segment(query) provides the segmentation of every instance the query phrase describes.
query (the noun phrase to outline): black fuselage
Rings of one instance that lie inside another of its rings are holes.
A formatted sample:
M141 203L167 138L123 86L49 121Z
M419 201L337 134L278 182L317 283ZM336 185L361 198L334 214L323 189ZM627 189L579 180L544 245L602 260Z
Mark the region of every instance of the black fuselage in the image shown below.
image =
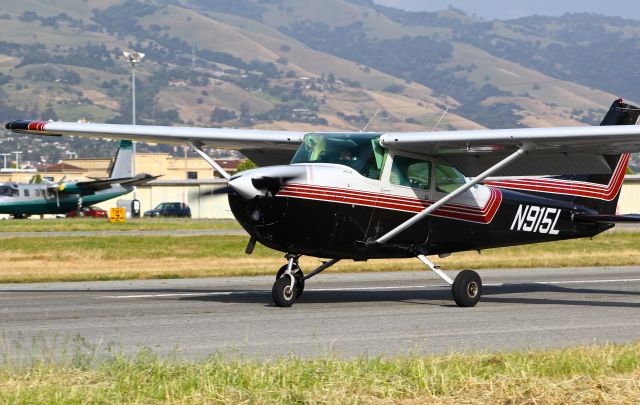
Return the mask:
M458 219L429 216L385 244L372 243L379 237L411 218L415 214L396 210L359 205L280 196L263 197L247 200L234 193L229 194L230 206L234 215L247 232L267 247L284 252L320 257L363 260L368 259L414 257L417 253L440 254L587 237L591 237L611 228L614 224L573 221L575 214L593 213L589 209L565 202L510 190L501 190L502 199L490 223L480 223Z

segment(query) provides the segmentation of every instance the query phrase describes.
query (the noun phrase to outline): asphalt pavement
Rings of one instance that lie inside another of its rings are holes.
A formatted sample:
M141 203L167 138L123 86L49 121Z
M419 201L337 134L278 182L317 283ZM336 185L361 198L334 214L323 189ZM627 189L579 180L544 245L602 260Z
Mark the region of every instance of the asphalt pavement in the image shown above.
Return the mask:
M309 358L330 353L345 358L363 355L434 354L476 351L504 351L563 347L581 344L634 341L640 339L640 267L617 268L484 270L480 272L485 284L484 297L476 308L458 308L452 302L449 289L433 274L425 272L333 274L329 271L309 281L302 297L292 308L272 307L270 296L272 277L253 277L107 282L0 284L0 348L13 357L35 343L55 351L70 351L70 341L81 342L100 351L111 345L123 352L134 353L144 347L162 355L199 359L215 353L252 358L271 358L293 354Z

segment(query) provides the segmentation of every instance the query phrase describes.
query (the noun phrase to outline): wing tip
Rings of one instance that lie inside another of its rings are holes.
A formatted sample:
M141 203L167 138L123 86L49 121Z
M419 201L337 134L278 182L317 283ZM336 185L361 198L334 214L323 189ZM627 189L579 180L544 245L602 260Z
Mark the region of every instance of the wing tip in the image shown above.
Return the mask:
M42 121L22 120L15 120L17 121L12 121L5 124L5 129L13 131L42 131L47 123Z

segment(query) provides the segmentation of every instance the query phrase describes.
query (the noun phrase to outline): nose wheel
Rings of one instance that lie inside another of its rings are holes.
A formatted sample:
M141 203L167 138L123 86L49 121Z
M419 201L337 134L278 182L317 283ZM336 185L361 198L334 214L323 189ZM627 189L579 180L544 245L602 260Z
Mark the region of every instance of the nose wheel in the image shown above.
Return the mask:
M294 263L292 270L292 273L296 280L295 282L296 288L296 299L300 297L304 290L305 283L305 279L304 275L302 271L299 267L298 263ZM277 280L283 277L289 265L283 265L278 271L276 276L276 280Z
M304 290L305 279L297 261L298 256L291 256L287 256L288 261L287 265L282 266L277 273L275 282L272 288L272 299L274 304L279 307L291 307L295 301L299 298Z
M298 290L294 282L292 288L290 279L291 280L289 276L284 276L284 277L277 279L274 284L272 290L272 299L274 304L279 307L291 307L297 298L298 294Z

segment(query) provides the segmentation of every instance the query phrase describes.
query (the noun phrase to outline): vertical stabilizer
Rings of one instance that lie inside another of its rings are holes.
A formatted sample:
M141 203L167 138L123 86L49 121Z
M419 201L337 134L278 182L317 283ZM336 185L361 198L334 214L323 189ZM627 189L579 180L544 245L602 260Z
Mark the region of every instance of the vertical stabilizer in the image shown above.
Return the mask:
M584 180L589 183L593 183L597 185L607 186L608 193L611 197L596 199L583 197L576 199L575 203L593 209L600 214L614 215L616 212L620 191L629 160L629 154L624 154L620 155L604 155L613 173L605 175L599 174L587 176ZM635 125L640 115L640 109L619 99L613 103L600 125L602 126L623 125Z
M589 209L600 215L615 215L621 188L631 155L627 154L594 156L594 159L605 159L610 169L610 173L604 174L568 175L548 177L543 177L534 180L528 179L524 181L518 179L510 180L505 184L498 180L486 183L492 186L515 189L522 192L527 192L535 194L552 194L553 198L572 203ZM600 125L604 126L617 125L636 125L640 116L640 109L619 99L613 103Z
M121 140L110 174L110 178L125 178L133 176L133 145L132 141L128 140Z

